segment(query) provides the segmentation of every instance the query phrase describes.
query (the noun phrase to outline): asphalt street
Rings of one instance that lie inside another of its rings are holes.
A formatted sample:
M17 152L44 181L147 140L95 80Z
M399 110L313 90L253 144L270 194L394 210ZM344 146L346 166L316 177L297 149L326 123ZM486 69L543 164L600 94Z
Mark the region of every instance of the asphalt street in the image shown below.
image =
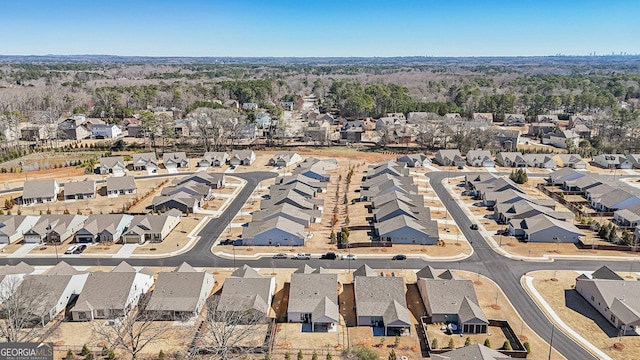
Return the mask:
M87 257L63 259L71 265L84 266L98 265L113 266L125 260L134 266L176 266L185 261L195 267L224 267L241 266L245 264L260 268L287 268L300 267L306 264L313 267L321 266L332 269L354 269L365 263L375 269L420 269L427 265L442 269L446 268L465 270L479 273L490 278L498 284L523 319L536 333L549 343L553 326L525 291L520 284L520 278L528 272L538 270L595 270L604 264L617 271L640 271L640 263L628 261L570 260L555 260L551 262L521 261L510 259L497 253L479 232L470 229L472 222L456 201L444 201L446 207L474 249L474 254L465 260L452 262L440 261L429 262L419 259L408 259L404 261L393 261L390 253L388 259L361 259L350 261L313 259L306 261L287 259L262 258L255 260L228 259L215 256L210 250L216 240L248 199L259 182L277 176L275 172L252 172L227 174L247 180L247 184L238 194L220 217L211 219L199 233L200 239L189 251L173 257L140 259L106 258ZM554 331L553 346L568 359L594 359L596 358L560 331ZM426 174L430 179L430 183L435 192L441 199L451 197L446 188L441 182L449 176L448 172L432 172ZM39 258L0 258L0 265L17 263L23 261L32 265L55 265L56 258ZM149 175L138 178L164 177L168 175ZM466 175L456 171L455 176ZM174 175L187 175L183 173Z

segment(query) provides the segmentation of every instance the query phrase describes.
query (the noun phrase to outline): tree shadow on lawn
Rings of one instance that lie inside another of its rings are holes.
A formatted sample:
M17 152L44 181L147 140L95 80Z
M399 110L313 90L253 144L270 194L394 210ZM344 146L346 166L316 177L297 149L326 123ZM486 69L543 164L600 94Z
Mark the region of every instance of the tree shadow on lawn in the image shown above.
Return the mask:
M604 333L610 338L614 338L618 336L618 330L612 325L576 291L573 289L567 289L565 292L565 306L570 309L590 319L601 328Z

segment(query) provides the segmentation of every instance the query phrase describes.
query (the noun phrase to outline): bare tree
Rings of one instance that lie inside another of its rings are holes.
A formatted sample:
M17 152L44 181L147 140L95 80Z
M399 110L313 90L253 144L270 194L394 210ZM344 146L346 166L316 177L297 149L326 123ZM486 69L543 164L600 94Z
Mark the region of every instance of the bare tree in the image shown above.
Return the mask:
M150 296L143 296L137 311L132 311L128 314L122 317L117 317L117 312L113 312L113 316L106 321L92 320L92 326L93 332L97 337L106 342L110 348L120 350L130 355L131 359L135 360L138 356L148 345L166 340L171 327L167 326L166 322L160 321L159 315L155 312L148 312L144 311L144 305L148 300Z
M23 279L21 275L7 275L0 286L0 334L5 342L20 342L43 341L49 333L54 329L42 326L44 322L48 322L50 318L49 310L44 304L48 303L47 298L51 296L42 282L37 280L34 276L28 276Z
M210 354L209 358L214 360L231 359L263 350L267 327L265 314L257 310L251 309L252 303L248 301L220 301L220 296L213 296L207 300L206 309L206 317L199 331L194 337L193 346L191 350L192 355L201 354ZM248 309L238 311L239 308Z

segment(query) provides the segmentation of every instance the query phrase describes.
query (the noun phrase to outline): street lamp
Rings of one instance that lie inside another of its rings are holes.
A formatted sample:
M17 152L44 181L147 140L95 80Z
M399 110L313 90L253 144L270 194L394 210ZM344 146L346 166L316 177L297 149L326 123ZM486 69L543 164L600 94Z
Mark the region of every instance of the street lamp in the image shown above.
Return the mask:
M50 240L50 236L52 229L51 225L48 225L46 228L46 238L48 242ZM59 263L59 258L57 248L57 243L58 242L54 241L54 245L56 257L56 264Z
M231 245L234 247L232 247L233 251L233 265L234 269L236 268L236 264L235 249L235 244Z
M550 345L549 350L548 359L551 360L551 356L553 347L553 339L555 327L555 324L552 323L552 329L550 341Z

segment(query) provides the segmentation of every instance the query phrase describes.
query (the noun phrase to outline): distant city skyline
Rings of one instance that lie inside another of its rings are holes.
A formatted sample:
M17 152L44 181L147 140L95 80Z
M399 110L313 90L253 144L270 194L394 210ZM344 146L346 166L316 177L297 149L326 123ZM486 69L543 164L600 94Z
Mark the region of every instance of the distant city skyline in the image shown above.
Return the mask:
M0 50L1 55L61 55L100 54L125 56L296 57L313 57L478 56L616 55L640 53L640 42L636 37L640 1L635 0L479 1L416 1L398 0L394 2L378 0L361 1L327 0L322 2L239 0L235 1L195 0L174 1L158 0L93 2L32 0L4 2L0 16L0 30L3 34Z

